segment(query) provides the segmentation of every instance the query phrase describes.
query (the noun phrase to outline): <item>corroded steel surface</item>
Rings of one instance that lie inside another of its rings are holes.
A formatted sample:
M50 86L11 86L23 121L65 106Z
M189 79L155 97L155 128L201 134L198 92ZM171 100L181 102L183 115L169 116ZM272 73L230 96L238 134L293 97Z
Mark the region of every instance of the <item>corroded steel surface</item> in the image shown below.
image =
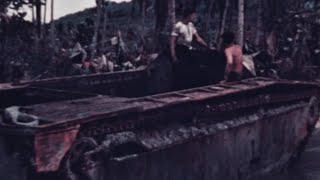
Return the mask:
M75 92L63 90L52 89L35 87L25 86L20 86L22 87L17 87L8 89L4 89L0 88L0 109L12 106L25 106L35 104L46 103L50 102L68 100L75 99L79 99L93 97L97 96L99 95L90 93L82 92Z
M130 70L111 73L98 74L88 75L70 76L68 77L60 77L48 79L44 79L32 81L23 81L15 84L18 86L28 85L29 86L42 86L40 87L48 86L69 87L73 85L78 85L85 86L107 84L117 82L130 80L134 79L139 78L145 73L145 69L141 69L137 70Z
M40 133L35 136L34 144L35 154L35 164L37 172L45 172L56 171L59 169L61 161L71 147L73 143L77 136L79 130L79 126L74 126L76 127L71 127L69 128L51 132Z
M56 78L40 80L28 82L22 82L18 84L18 86L25 85L33 87L45 88L70 91L77 92L84 92L98 94L120 96L126 96L131 97L140 96L144 95L145 92L143 88L146 84L147 73L145 69L139 69L137 70L122 71L118 72L101 74L86 75L65 77Z
M120 72L101 74L88 75L64 77L55 78L32 81L25 81L14 84L10 83L4 84L0 84L0 109L11 106L24 106L43 103L73 99L76 99L92 97L99 95L108 95L124 97L134 97L147 95L146 86L147 71L143 68L138 70L133 70Z
M266 104L297 100L306 98L310 98L311 95L317 95L318 90L316 85L305 83L294 83L287 81L280 82L263 79L257 79L253 81L246 81L225 85L215 85L187 90L133 99L102 97L58 102L28 106L30 110L29 113L40 117L47 122L42 124L38 128L52 128L70 124L71 125L91 122L111 116L120 116L135 112L144 113L147 117L150 112L155 118L157 113L160 114L169 109L178 109L176 108L189 109L188 113L206 114L217 113L228 111L234 111L238 109L252 107ZM126 114L126 109L130 109Z
M292 163L291 163L289 168L269 174L262 178L260 177L254 180L271 180L269 179L278 180L319 180L320 178L320 127L320 123L319 122L317 128L310 139L309 143L306 146L305 150L301 155L301 157Z
M189 130L185 129L186 133L182 133L183 127L178 135L173 134L180 131L167 132L159 135L165 135L163 136L150 135L154 138L152 142L144 142L157 148L153 151L149 151L145 153L132 156L115 157L110 159L108 163L96 178L102 177L106 179L118 180L125 179L129 180L142 179L162 180L167 179L187 179L194 180L198 179L205 180L215 179L219 180L228 179L232 180L239 179L247 179L254 174L258 174L269 169L280 167L287 162L298 146L299 138L293 138L295 135L295 131L288 132L295 129L295 125L299 120L303 111L299 106L282 109L284 114L279 111L273 115L267 116L263 119L248 118L244 117L245 120L236 125L232 126L227 122L216 125L208 125L202 128L194 127ZM179 138L179 144L175 142Z
M101 96L77 100L72 100L27 106L29 114L39 117L40 125L30 128L16 126L12 124L2 123L0 127L5 132L29 132L28 137L34 144L34 154L28 158L35 160L34 169L38 172L56 172L59 168L66 167L69 176L80 176L79 171L83 175L90 176L95 173L105 172L103 179L131 179L138 174L143 179L163 180L168 179L211 179L215 177L228 177L232 179L241 179L253 176L282 165L287 162L290 157L294 156L300 144L306 138L319 115L318 110L319 88L316 84L292 81L277 81L261 78L257 78L234 83L215 85L131 99L127 98L113 98L106 96ZM89 149L77 152L76 148L71 148L71 145L79 145L83 142L87 143L89 138L91 143L83 145ZM130 167L131 171L123 173L123 167ZM177 172L176 166L180 166L184 171ZM246 174L254 170L256 174ZM98 161L96 157L101 157Z

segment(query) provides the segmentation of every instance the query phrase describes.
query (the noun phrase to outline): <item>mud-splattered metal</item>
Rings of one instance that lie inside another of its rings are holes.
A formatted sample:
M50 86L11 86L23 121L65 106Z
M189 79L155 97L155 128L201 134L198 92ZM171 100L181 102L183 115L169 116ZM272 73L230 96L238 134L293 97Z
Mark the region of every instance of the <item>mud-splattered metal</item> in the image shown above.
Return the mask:
M318 118L319 94L319 86L315 84L295 81L277 81L261 78L257 78L229 84L208 86L192 89L138 98L114 98L103 96L74 100L61 101L27 106L30 114L37 116L40 120L39 126L31 128L17 126L2 122L0 129L1 136L7 138L24 135L34 144L33 148L24 149L31 152L22 165L34 170L29 172L35 176L39 173L49 173L53 176L65 173L64 177L76 179L85 178L120 179L162 180L177 179L230 179L234 180L247 179L261 174L283 165L300 150L300 146L311 133L312 128ZM0 151L0 156L15 157L13 155ZM19 145L17 152L21 151L24 147ZM6 142L2 141L2 146L8 146ZM0 172L0 177L6 172Z

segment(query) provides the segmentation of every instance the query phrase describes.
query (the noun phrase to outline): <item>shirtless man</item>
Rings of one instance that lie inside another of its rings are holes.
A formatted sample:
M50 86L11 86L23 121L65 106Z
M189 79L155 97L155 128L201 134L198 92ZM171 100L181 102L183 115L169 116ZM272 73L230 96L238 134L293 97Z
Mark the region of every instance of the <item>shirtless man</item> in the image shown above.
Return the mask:
M242 48L238 45L235 42L235 34L231 32L226 32L222 35L223 41L223 48L227 59L225 73L225 80L229 82L235 81L239 81L242 79L243 65L243 55Z

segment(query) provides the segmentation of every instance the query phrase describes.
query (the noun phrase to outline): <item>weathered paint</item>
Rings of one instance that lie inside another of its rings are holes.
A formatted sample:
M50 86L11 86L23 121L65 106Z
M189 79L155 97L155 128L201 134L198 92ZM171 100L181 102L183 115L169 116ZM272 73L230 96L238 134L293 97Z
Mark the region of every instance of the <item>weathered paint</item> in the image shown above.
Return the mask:
M106 179L130 179L161 179L210 179L214 177L235 180L252 176L248 172L262 172L285 164L298 148L299 145L309 133L308 125L312 125L308 117L308 103L311 97L318 95L318 86L313 84L285 81L279 82L261 79L257 79L250 82L246 81L231 84L211 86L135 99L126 99L111 101L110 97L91 98L77 101L68 101L29 106L31 114L39 116L43 121L40 126L34 128L33 135L29 138L34 144L30 157L35 163L25 162L38 173L57 172L64 158L68 159L68 150L72 151L71 146L76 139L83 138L97 139L100 144L105 135L128 131L133 131L143 147L142 154L133 154L116 159L107 155L100 159L102 162L92 162L89 155L95 152L83 152L84 165L90 164L77 173L95 173L94 177L100 176ZM261 107L268 111L276 106L277 106L273 113L269 113L267 117L260 111ZM4 124L2 128L9 128L24 131L22 127ZM101 145L96 152L113 152ZM175 131L176 126L187 129L183 132ZM172 131L161 131L162 127L168 127ZM254 119L246 116L253 112ZM237 118L241 110L243 118ZM122 169L130 169L130 172L126 172ZM123 149L125 155L127 149Z
M306 146L305 150L302 154L300 158L293 162L289 168L284 171L277 172L275 173L269 174L262 178L261 177L254 180L271 180L269 179L276 180L319 180L320 178L320 128L320 123L319 123L317 128L310 140Z
M35 137L34 143L35 153L36 171L39 172L49 172L56 171L59 169L61 161L68 151L72 145L77 136L79 129L79 124L78 126L67 128L69 129L64 129L56 131L46 132L38 134Z
M95 167L101 170L96 173L94 179L113 180L138 180L169 180L173 179L178 180L226 180L236 180L245 179L266 173L275 168L283 166L296 152L297 148L301 142L301 139L306 138L306 134L300 134L301 130L307 131L308 123L304 117L305 107L301 107L285 111L278 115L275 110L275 115L257 121L245 123L235 127L222 129L211 135L197 137L191 141L166 147L162 147L157 150L143 154L132 156L118 158L104 162L105 168L99 167Z

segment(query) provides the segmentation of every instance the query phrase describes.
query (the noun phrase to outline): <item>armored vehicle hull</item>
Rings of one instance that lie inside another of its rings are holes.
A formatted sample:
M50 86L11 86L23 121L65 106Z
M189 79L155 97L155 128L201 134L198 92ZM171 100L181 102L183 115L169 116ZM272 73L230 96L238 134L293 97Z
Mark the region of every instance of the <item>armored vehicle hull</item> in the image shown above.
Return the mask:
M60 101L31 105L23 107L24 111L16 110L16 114L22 114L35 122L31 125L17 124L11 109L7 108L2 119L0 129L0 156L1 162L0 173L0 179L28 179L32 180L45 178L78 180L82 179L103 180L131 180L158 180L185 179L196 180L229 179L233 180L250 179L276 169L282 168L293 158L298 156L319 117L319 85L311 83L281 80L277 81L261 78L256 78L233 83L214 85L154 95L133 98L123 97L97 96L75 100Z

